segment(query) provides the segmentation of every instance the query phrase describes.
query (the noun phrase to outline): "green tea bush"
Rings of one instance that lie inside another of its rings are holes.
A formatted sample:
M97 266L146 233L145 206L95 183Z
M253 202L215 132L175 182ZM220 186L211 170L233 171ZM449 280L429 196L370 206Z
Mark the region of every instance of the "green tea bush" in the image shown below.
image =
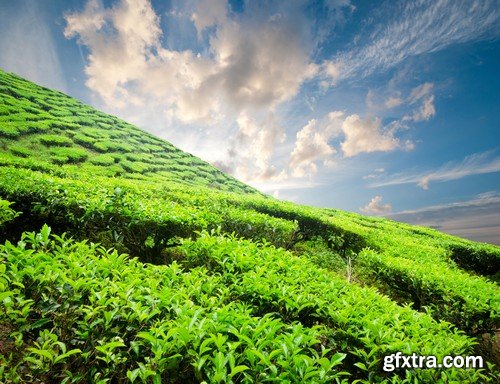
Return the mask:
M136 173L144 173L151 168L149 165L141 162L136 161L134 162L123 160L119 163L127 172Z
M1 199L0 200L0 229L3 224L16 218L20 213L15 211L10 207L12 204L11 202Z
M97 140L84 134L75 134L72 139L76 143L84 147L92 149L96 141Z
M0 122L0 137L11 138L13 139L18 137L21 136L21 133L17 127L13 124L12 123Z
M97 139L109 138L110 137L109 132L103 130L98 128L92 127L82 127L81 132L86 135L94 138Z
M476 272L482 275L496 275L500 270L500 251L494 247L480 246L482 247L472 244L453 244L450 246L451 254L451 259L459 266L464 269Z
M205 233L194 241L188 240L183 242L181 249L185 257L184 265L191 268L203 266L216 275L221 275L226 286L230 289L235 300L242 300L250 304L257 315L267 312L278 313L284 321L300 321L303 325L322 324L332 331L331 340L347 357L348 366L343 367L356 377L373 382L381 382L385 375L381 369L383 356L398 351L408 354L435 355L442 357L447 354L463 354L472 349L473 341L450 327L447 323L436 322L428 315L414 311L407 307L400 307L374 290L349 284L343 279L315 266L308 259L295 257L288 252L252 242L211 236ZM464 382L475 382L482 373L460 370L425 370L411 372L412 381L434 382L445 376L447 380L458 380Z
M21 157L28 157L32 155L33 153L32 151L25 147L20 145L11 145L9 149L14 155Z
M125 143L121 143L112 141L98 141L93 144L93 149L100 152L128 152L133 151L133 147Z
M93 164L101 166L109 166L115 164L115 159L113 156L106 154L103 154L90 158L90 162Z
M50 120L41 120L28 124L28 129L27 129L29 133L45 133L51 130L52 124L53 122Z
M441 262L427 263L415 263L410 260L376 253L369 250L360 253L359 262L363 264L367 273L385 284L397 294L413 303L414 307L418 309L426 308L437 318L451 322L472 335L476 335L488 332L493 332L500 318L500 292L495 284L452 268Z
M122 382L146 381L178 383L195 382L247 383L264 381L329 383L341 382L346 373L337 369L346 355L324 347L320 341L326 337L325 329L320 327L304 327L297 322L285 323L269 314L261 317L253 316L245 304L233 302L220 277L208 275L203 269L184 271L175 263L170 266L146 266L117 253L83 243L77 243L58 236L50 236L50 228L45 226L40 233L26 233L18 247L8 243L0 247L0 266L2 273L0 291L0 322L11 322L17 325L10 331L14 346L19 353L1 356L0 381L54 380L72 382L95 382L99 380ZM30 281L29 288L22 283Z
M3 100L2 99L2 104L0 104L0 116L8 116L12 114L17 112L17 110L6 104L5 105Z
M86 160L88 156L88 152L83 149L79 148L71 148L58 147L51 149L52 158L57 164L72 163L77 163L82 162Z
M64 146L68 147L72 145L73 144L72 140L65 136L51 135L40 135L39 139L41 143L47 146Z
M60 117L64 118L65 117L72 116L72 114L70 111L57 107L53 108L51 108L50 111L51 115L55 116L56 117Z
M165 148L159 145L153 144L149 144L142 144L141 147L142 148L145 150L152 152L160 152L165 151Z

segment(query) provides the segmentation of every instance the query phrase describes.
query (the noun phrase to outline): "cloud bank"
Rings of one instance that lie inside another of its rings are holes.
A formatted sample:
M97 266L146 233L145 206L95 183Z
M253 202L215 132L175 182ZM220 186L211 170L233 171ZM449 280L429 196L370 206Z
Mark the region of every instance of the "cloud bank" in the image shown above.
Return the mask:
M301 11L300 5L278 6L270 16L266 7L252 3L247 4L244 15L233 14L225 0L205 0L198 3L189 15L200 40L206 39L209 43L205 50L174 50L163 47L159 17L147 0L120 0L110 8L104 8L98 0L89 0L84 10L66 15L65 37L75 38L89 50L87 70L87 86L102 98L109 108L119 110L128 107L155 107L163 112L170 126L177 124L232 125L232 132L223 132L231 145L218 153L225 153L219 164L246 180L269 176L275 172L269 162L275 146L283 141L283 131L273 113L278 106L294 97L299 91L301 85L316 74L318 68L310 59L312 46L311 23ZM245 169L244 164L256 164Z
M387 216L389 218L395 220L434 228L457 236L464 237L477 241L487 242L500 245L500 217L498 213L500 210L500 195L495 192L488 192L478 195L470 200L441 205L426 207L415 210L411 210L394 213Z

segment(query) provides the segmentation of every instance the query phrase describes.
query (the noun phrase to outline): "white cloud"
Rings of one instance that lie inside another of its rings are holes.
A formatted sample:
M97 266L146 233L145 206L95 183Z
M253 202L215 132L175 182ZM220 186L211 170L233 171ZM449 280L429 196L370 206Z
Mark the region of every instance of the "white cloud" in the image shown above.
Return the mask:
M488 242L500 245L500 195L495 192L488 192L476 196L470 200L440 205L425 207L413 210L408 210L387 215L390 219L435 228L448 233L478 241Z
M379 152L388 152L400 148L408 150L413 149L413 143L407 139L403 144L394 135L402 127L398 120L382 128L381 118L363 118L355 114L347 116L341 111L335 111L329 113L322 121L312 120L297 133L295 145L290 158L289 167L293 176L298 177L314 174L318 171L318 166L320 162L324 167L332 169L336 167L336 162L332 155L336 153L332 140L341 137L340 147L345 157L352 157L362 153Z
M308 59L311 48L306 37L308 21L296 13L293 6L275 18L265 18L257 6L250 8L244 22L229 18L227 1L204 0L200 2L191 17L200 35L209 27L215 27L209 31L209 54L199 55L189 50L179 51L164 49L161 44L162 32L159 26L159 19L148 0L121 0L109 9L103 8L97 0L89 0L83 12L66 15L67 26L65 30L66 38L75 37L90 50L89 63L86 71L89 78L87 85L102 97L109 106L121 108L132 98L164 103L170 115L183 122L204 121L222 117L226 105L238 113L253 108L272 108L297 94L301 84L317 72L316 66Z
M323 161L323 165L331 168L335 165L330 156L337 151L329 144L329 140L335 137L340 133L341 129L342 120L344 113L340 111L329 112L324 122L319 122L315 119L311 120L297 133L295 145L291 155L289 166L292 171L292 175L296 177L301 177L313 174L317 172L317 161Z
M436 169L431 171L411 173L407 172L387 177L370 185L370 187L378 187L394 185L409 184L417 184L424 189L428 189L430 182L441 182L460 179L468 176L482 174L492 173L500 171L500 157L494 156L491 150L486 152L473 154L466 157L460 162L449 162Z
M411 118L412 120L416 122L421 121L425 121L429 120L433 117L435 116L436 112L434 104L434 96L432 95L425 99L423 103L419 109L415 111L414 112Z
M326 88L330 86L335 86L341 75L342 71L342 62L336 62L327 60L322 63L320 67L320 73L319 71L320 76L323 80L321 81L321 85Z
M346 157L351 157L364 152L370 152L381 151L385 152L393 150L400 146L399 140L393 136L392 131L382 131L381 120L378 118L370 119L368 118L364 119L355 114L347 117L342 124L342 130L345 135L345 140L341 143L341 147Z
M428 82L420 85L414 88L411 92L408 98L408 103L412 104L421 99L425 96L427 96L433 88L434 84L432 83L428 83Z
M388 109L394 108L402 104L403 102L403 100L401 98L397 97L393 97L391 96L386 100L384 106Z
M387 2L380 12L397 16L375 29L366 28L368 35L358 36L360 40L370 42L352 50L343 52L332 58L332 62L341 67L339 79L367 77L374 73L384 71L394 67L409 57L441 50L451 45L484 39L498 34L500 14L496 0L477 0L473 1L463 0L420 0L400 3Z
M131 93L133 87L146 89L153 86L154 81L160 86L164 86L164 73L159 73L159 62L170 63L162 58L168 54L160 49L161 32L158 19L150 5L146 0L124 0L110 9L103 9L101 3L96 0L89 0L84 9L81 13L69 14L65 16L67 24L64 33L66 38L77 37L80 44L84 45L89 49L88 64L85 70L88 77L86 85L100 96L108 106L115 108L125 108L129 103L140 104L144 102L138 89ZM173 76L169 76L168 81L174 79L177 71L170 65ZM159 49L158 55L154 54L155 49ZM150 75L157 77L153 82ZM155 73L148 71L152 67Z
M386 204L382 204L382 200L383 200L382 196L376 195L378 196L373 197L369 203L365 206L359 209L363 212L367 214L374 215L385 215L391 212L392 210L392 205L388 203Z
M225 24L227 21L227 4L226 0L206 0L200 2L197 7L196 11L191 15L191 19L196 27L198 33L198 37L201 38L201 35L206 28L218 24Z
M325 159L337 151L327 143L329 138L325 131L317 128L317 121L313 119L297 133L296 138L295 146L292 152L289 166L292 170L294 176L299 177L316 173L317 169L316 160Z
M390 82L389 86L385 89L375 91L371 88L367 93L366 100L366 104L369 110L376 113L398 107L407 112L398 121L401 123L411 121L417 122L429 120L435 116L436 112L434 101L434 96L431 92L435 84L427 82L413 88L405 98L402 91L395 91L393 82Z
M402 120L405 121L412 121L416 122L423 121L427 121L434 117L436 113L436 110L434 104L434 95L430 94L434 86L434 83L424 83L419 86L415 87L411 92L407 100L407 101L411 106L421 100L423 100L419 108L414 110L411 115L405 115Z
M281 142L282 132L267 120L281 104L296 96L302 84L318 74L318 66L309 58L313 48L311 33L312 23L304 14L301 4L278 4L270 18L267 7L254 3L247 3L243 14L232 15L226 0L203 0L188 12L176 11L177 17L188 17L198 34L198 38L209 43L207 48L201 52L168 49L163 46L160 20L148 0L119 0L110 8L104 8L98 0L89 0L83 11L66 15L65 37L74 37L88 49L87 86L102 98L108 110L146 126L159 111L163 111L164 121L159 123L166 131L156 133L177 143L182 142L188 144L183 149L199 154L204 153L207 143L201 136L209 136L212 141L219 137L218 150L210 155L210 160L231 169L235 175L247 181L253 177L270 177L274 173L282 174L268 164L276 144ZM248 130L257 136L244 151L235 151L233 147L243 140ZM204 127L203 133L197 134L201 123ZM183 139L187 136L194 139L188 142ZM177 125L183 128L176 134Z
M367 92L366 99L366 105L370 111L382 111L392 109L405 104L405 100L401 97L401 92L396 92L391 89L388 93L386 90L385 94L381 94L372 89Z
M381 176L385 171L385 169L383 168L378 168L374 170L373 173L363 176L364 181L365 180L374 179L381 177Z
M258 121L244 113L237 118L238 131L237 135L230 141L230 146L228 153L227 160L218 162L217 165L222 169L230 173L235 174L245 180L252 180L255 182L272 179L276 180L285 178L286 174L270 164L270 160L276 146L284 141L286 136L283 129L273 114L269 114L263 121Z

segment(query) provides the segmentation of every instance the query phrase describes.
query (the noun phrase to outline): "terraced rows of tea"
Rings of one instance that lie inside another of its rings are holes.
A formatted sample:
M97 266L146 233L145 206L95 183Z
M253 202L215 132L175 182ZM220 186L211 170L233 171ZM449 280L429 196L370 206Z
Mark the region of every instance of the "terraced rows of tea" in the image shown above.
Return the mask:
M14 75L0 72L0 343L0 382L4 383L122 383L249 383L272 382L303 383L475 383L498 382L500 293L499 288L500 247L476 243L428 229L332 209L313 208L271 198L225 174L201 160L117 118L98 111L63 94L36 85ZM483 369L396 369L390 373L383 370L384 356L400 351L406 355L481 355L485 362Z

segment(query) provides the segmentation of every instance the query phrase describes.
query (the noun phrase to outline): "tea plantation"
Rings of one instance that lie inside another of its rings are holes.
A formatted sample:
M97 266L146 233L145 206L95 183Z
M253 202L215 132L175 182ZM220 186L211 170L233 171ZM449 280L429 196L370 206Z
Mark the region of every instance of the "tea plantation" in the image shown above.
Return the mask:
M38 86L15 75L0 71L0 383L383 383L499 383L500 345L500 247L472 242L429 229L332 209L315 208L284 202L264 195L195 157L119 119L96 110L61 93ZM400 351L405 355L463 356L476 354L484 359L483 369L449 368L383 370L384 356Z

